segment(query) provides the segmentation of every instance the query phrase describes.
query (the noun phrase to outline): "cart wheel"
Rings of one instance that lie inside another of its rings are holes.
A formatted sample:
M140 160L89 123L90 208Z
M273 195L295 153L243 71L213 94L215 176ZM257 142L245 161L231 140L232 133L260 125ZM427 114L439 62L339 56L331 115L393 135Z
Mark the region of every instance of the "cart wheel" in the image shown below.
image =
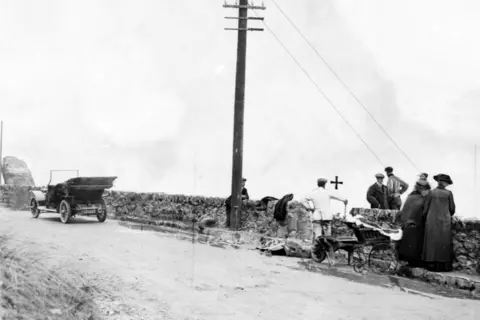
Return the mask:
M318 263L319 263L323 262L326 258L327 256L327 252L323 250L319 249L321 250L312 250L311 257L312 255L312 260Z
M397 253L390 243L379 243L381 244L374 245L369 255L368 264L369 264L369 268L376 272L381 273L394 273L397 269L398 264Z
M324 261L326 259L327 255L327 250L326 246L322 243L323 239L324 238L318 237L315 240L314 244L312 247L311 254L312 258L315 262L320 263Z
M98 221L103 223L106 220L107 216L107 210L106 205L104 200L103 199L101 203L102 211L101 213L97 213L97 217Z
M38 218L40 214L40 210L38 208L38 201L37 203L36 199L32 199L30 205L31 213L33 217L34 218Z
M352 256L352 263L354 271L358 273L362 273L365 271L365 267L367 264L368 260L364 251L363 247L359 248L357 248L353 251Z
M61 222L65 224L69 223L70 219L72 215L71 207L68 201L64 200L62 200L59 206L59 210Z

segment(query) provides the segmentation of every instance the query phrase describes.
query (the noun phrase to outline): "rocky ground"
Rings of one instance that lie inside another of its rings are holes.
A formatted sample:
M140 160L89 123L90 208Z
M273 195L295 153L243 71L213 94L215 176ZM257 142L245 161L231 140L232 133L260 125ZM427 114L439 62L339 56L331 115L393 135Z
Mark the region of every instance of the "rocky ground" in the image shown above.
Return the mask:
M227 249L222 249L175 239L153 232L136 231L122 227L115 221L108 221L102 225L95 220L80 219L69 225L61 224L57 215L41 215L39 219L32 219L28 212L14 212L0 208L0 232L13 234L20 241L29 241L48 256L45 262L54 266L79 271L86 275L88 284L106 319L287 319L476 319L480 313L478 301L451 299L440 297L429 298L389 289L350 281L332 276L296 270L287 266L293 260L268 258L254 251Z

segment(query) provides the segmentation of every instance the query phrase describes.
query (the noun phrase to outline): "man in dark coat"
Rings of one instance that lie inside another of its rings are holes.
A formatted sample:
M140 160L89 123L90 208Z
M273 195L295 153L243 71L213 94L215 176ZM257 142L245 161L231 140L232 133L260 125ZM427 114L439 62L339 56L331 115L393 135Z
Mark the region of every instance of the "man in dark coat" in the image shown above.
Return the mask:
M226 227L230 227L230 216L232 207L231 206L231 196L232 198L231 194L225 201L226 211ZM243 200L249 200L249 197L248 190L245 188L246 180L245 178L242 178L242 189L241 193L242 203L243 205Z
M388 205L387 196L388 196L387 191L387 187L383 183L385 176L380 173L375 175L377 180L374 184L370 186L367 192L367 200L370 204L372 208L385 209L389 209Z
M425 217L425 235L422 258L427 268L432 271L439 272L451 271L454 257L453 250L452 227L452 217L455 213L455 204L452 192L445 188L453 183L449 175L444 174L440 174L433 177L438 183L437 188L433 189L427 196L423 213Z
M424 226L423 211L426 197L430 189L430 186L427 181L419 180L416 184L413 192L409 194L402 209L399 213L401 220L403 235L398 249L399 259L408 262L410 267L422 267L422 255L424 239L424 234L425 230Z

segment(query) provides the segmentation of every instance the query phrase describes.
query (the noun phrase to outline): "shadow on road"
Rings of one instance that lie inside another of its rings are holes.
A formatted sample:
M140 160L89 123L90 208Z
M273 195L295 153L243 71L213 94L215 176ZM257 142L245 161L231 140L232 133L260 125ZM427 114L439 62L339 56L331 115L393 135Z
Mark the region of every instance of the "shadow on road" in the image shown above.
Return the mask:
M75 217L70 220L68 224L96 224L103 225L96 218L92 219L81 217ZM62 224L60 219L60 215L56 215L58 216L50 216L44 217L40 216L37 220L42 221L46 221L51 223L55 223Z

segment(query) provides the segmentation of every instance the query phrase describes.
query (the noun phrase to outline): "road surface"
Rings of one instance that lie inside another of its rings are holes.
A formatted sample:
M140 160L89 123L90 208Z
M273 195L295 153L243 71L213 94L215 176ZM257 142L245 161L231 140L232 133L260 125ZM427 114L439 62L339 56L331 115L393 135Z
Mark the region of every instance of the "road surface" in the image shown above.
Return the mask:
M359 320L434 319L480 319L480 305L478 301L450 299L440 297L433 299L385 288L352 282L339 278L292 269L284 266L294 260L288 258L266 257L254 251L215 248L204 244L194 244L158 233L132 230L118 225L116 221L108 220L102 224L92 219L80 218L68 225L61 224L58 215L41 215L39 219L33 219L28 212L13 212L0 207L0 232L13 234L15 239L28 244L29 250L44 254L46 262L53 266L78 270L85 274L88 284L97 288L102 292L94 293L106 319L183 319L240 319L299 319Z

